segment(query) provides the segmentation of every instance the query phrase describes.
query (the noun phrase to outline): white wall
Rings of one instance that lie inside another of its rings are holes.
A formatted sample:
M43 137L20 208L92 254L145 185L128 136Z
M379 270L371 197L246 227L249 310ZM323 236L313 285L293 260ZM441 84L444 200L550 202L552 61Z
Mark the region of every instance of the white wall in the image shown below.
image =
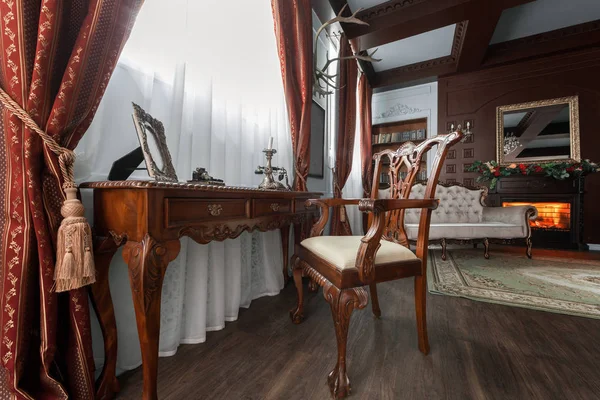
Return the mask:
M427 117L427 137L432 137L442 132L437 132L438 120L438 91L437 82L433 82L426 84L418 85L374 94L372 104L372 121L374 125L380 124ZM430 160L428 157L428 168Z

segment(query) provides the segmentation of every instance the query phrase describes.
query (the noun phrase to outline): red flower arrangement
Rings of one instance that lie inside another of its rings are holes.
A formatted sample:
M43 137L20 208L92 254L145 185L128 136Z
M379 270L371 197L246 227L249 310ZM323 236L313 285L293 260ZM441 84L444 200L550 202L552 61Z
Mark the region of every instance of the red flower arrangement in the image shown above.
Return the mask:
M494 189L499 179L504 176L519 175L543 174L554 179L563 180L571 176L576 177L586 174L600 171L599 165L586 159L579 163L563 162L554 162L538 164L511 164L507 166L499 166L496 161L487 161L489 162L475 161L468 169L469 172L477 172L481 174L477 179L478 182L490 182L489 189Z

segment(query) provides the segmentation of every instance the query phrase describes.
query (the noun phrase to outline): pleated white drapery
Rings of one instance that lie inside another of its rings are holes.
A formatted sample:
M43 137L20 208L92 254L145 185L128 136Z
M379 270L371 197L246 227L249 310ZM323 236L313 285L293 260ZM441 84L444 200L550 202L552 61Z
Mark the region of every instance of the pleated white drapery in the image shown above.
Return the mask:
M180 182L190 179L192 170L199 166L206 167L211 175L225 180L228 185L257 186L262 178L253 172L258 164L264 165L263 149L272 135L277 152L273 163L293 172L290 138L269 1L240 1L232 11L228 3L215 0L198 2L179 0L146 0L92 125L77 149L77 181L105 180L113 162L139 145L131 118L132 100L164 123L169 147ZM237 319L239 307L249 307L252 300L261 296L278 294L284 284L281 270L282 256L279 231L246 233L237 239L203 246L183 238L180 255L168 267L163 287L161 313L160 356L174 355L180 343L199 343L206 341L206 331L222 329L226 322ZM110 280L118 328L118 368L123 371L142 365L127 269L119 250L111 263ZM100 330L93 315L94 352L98 366L102 363L103 349ZM90 221L93 215L91 194L84 191L83 196ZM136 171L132 178L149 179L146 171Z

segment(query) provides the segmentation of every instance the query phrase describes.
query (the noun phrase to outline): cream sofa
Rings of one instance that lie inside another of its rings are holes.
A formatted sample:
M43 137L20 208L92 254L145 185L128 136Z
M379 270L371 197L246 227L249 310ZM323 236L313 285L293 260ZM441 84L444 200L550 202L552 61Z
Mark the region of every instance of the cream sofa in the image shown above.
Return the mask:
M537 209L532 206L498 207L487 207L484 203L488 188L470 188L457 184L448 185L440 183L437 187L435 198L440 200L439 206L432 214L429 236L430 243L438 243L442 245L442 258L446 260L446 245L450 243L461 244L473 243L475 247L479 243L484 243L484 256L489 259L489 241L505 243L510 243L517 240L526 242L526 255L531 259L531 232L529 221L537 218ZM409 241L417 241L420 210L410 209L405 212L404 226ZM423 198L425 188L423 184L417 183L413 187L409 198Z

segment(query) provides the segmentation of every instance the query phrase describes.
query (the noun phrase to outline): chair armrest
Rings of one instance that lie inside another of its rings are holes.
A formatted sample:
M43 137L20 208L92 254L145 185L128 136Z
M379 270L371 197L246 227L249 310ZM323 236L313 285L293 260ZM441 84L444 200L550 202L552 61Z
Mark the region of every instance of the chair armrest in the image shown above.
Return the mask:
M363 212L372 212L376 214L383 212L401 209L422 208L426 208L434 210L439 206L439 199L361 199L359 203L359 209Z
M529 220L535 220L538 214L537 209L533 206L513 206L509 207L483 207L482 218L483 222L503 222L518 225L527 224L528 226Z
M330 207L346 205L358 205L362 199L355 199L333 198L327 198L325 199L310 199L306 200L305 205L308 206L315 205L319 206L321 210L321 214L319 219L313 226L310 233L310 237L322 236L325 227L329 219Z
M307 206L316 205L321 208L321 215L318 221L316 222L311 230L310 237L321 236L329 218L329 208L335 206L358 205L360 211L368 213L372 212L376 215L392 210L414 208L425 208L436 209L439 204L439 200L435 199L369 199L371 198L359 199L330 198L326 199L308 199L305 203Z
M309 206L312 205L317 205L322 208L325 207L329 207L345 205L356 205L363 199L356 199L334 198L327 198L323 199L319 198L320 199L308 199L305 204Z

